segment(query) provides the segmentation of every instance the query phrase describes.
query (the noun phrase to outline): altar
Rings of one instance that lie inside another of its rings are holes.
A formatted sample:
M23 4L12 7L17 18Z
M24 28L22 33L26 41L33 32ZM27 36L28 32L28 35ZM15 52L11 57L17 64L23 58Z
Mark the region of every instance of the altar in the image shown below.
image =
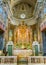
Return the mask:
M32 55L32 50L13 50L13 55L16 56L23 57L27 57Z

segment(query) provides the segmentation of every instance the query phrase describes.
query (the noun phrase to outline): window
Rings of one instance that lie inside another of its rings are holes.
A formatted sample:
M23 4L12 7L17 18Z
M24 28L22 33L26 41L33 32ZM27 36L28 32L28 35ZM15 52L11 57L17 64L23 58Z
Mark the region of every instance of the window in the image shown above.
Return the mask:
M46 8L44 8L44 14L46 14Z
M37 0L37 2L42 2L44 0Z
M3 10L1 6L0 7L0 14L4 13L3 12Z
M6 23L7 17L7 13L4 11L2 6L0 4L0 16L1 14L4 21L4 23Z

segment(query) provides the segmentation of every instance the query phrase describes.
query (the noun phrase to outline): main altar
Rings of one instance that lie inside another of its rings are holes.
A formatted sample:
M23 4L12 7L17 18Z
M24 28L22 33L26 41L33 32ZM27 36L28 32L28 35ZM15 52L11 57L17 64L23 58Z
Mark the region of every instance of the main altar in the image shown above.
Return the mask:
M36 26L32 26L33 27L29 26L28 25L24 23L24 21L21 22L21 24L18 25L18 26L12 27L13 29L9 29L9 32L10 34L9 34L9 39L11 39L13 43L14 46L14 48L13 48L13 54L14 56L18 56L21 57L22 56L23 57L31 56L32 55L33 51L32 51L32 44L35 38L37 38L37 33L36 33L37 31L33 29L36 29ZM11 27L11 26L10 27Z

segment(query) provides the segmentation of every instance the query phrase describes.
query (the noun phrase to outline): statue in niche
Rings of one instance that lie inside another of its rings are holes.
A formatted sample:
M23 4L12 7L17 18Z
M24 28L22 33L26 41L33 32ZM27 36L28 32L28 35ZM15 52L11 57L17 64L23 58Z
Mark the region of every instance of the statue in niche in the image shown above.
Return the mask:
M9 37L9 40L6 46L6 51L7 51L9 56L12 56L13 54L13 44L12 37Z
M36 56L38 56L40 51L40 45L38 41L37 42L37 38L35 38L32 45L33 50L33 54Z

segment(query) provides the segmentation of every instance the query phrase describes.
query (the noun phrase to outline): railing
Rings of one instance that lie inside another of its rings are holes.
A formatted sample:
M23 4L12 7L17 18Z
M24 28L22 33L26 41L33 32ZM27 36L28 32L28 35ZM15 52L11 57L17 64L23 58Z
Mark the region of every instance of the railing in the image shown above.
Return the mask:
M28 59L28 65L32 64L35 65L33 64L37 64L40 65L38 64L46 65L46 56L29 56Z
M27 58L28 62L27 60L27 65L38 65L43 64L41 65L46 65L46 56L28 56ZM0 56L0 65L17 65L17 56ZM23 61L22 60L22 62L23 62ZM22 65L22 64L21 63L21 65Z
M0 56L0 65L17 65L17 56Z

